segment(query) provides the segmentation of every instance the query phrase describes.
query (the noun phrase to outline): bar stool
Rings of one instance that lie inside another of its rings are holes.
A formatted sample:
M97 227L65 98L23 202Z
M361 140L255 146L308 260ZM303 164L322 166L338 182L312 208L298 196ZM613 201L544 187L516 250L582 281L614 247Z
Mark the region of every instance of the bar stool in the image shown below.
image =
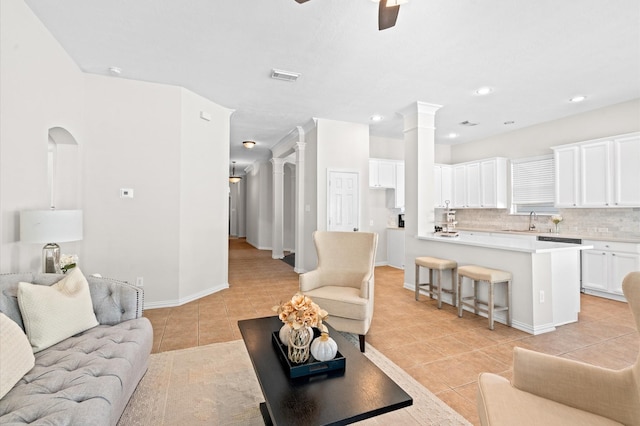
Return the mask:
M452 303L455 308L456 304L456 278L457 262L452 260L429 257L419 257L415 259L415 300L419 300L420 289L426 287L427 292L432 299L435 295L438 302L438 309L441 309L442 303L442 292L452 294ZM442 270L451 270L452 276L452 284L451 289L442 289ZM420 266L429 269L429 283L420 283ZM433 274L434 270L438 271L438 285L435 286Z
M489 329L494 330L494 312L503 311L507 311L507 325L511 327L512 312L510 308L511 294L511 285L512 275L510 272L473 265L466 265L458 268L458 287L457 291L458 299L458 316L461 318L463 314L463 307L466 306L474 309L474 313L482 312L488 314L489 324ZM506 288L506 306L496 306L494 299L494 286L497 284L505 284ZM471 278L474 292L474 296L462 297L463 277ZM478 300L478 292L479 282L487 282L489 286L488 299L487 303ZM487 309L481 308L479 305L487 306ZM470 299L473 302L465 302Z

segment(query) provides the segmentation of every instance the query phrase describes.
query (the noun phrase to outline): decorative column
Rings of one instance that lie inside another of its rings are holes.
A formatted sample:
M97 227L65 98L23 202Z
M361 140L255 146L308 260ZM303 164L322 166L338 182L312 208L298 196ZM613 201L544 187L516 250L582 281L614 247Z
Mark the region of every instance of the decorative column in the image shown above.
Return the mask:
M435 136L435 114L441 106L422 102L417 102L401 112L404 117L405 165L405 188L406 192L405 203L405 222L407 236L424 235L432 233L434 229L434 182Z
M296 156L295 193L295 246L295 264L294 271L298 273L305 273L304 267L305 223L304 219L305 211L304 205L305 203L305 149L306 143L302 141L298 141L294 147ZM300 128L299 131L304 139L304 134Z
M272 158L271 162L273 166L273 194L272 201L273 207L272 242L272 259L281 259L284 257L283 246L283 228L284 176L284 158Z

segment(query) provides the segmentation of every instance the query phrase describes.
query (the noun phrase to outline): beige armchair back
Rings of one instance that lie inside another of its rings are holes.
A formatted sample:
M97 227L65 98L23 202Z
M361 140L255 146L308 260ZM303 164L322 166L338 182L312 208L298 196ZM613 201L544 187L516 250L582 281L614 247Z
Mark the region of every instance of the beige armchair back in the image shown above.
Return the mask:
M640 356L632 366L619 370L612 370L515 347L512 383L502 377L483 372L478 379L478 410L482 425L629 425L640 426ZM623 290L635 319L636 327L640 331L640 271L627 274L623 282Z
M313 236L318 256L318 267L314 270L299 276L300 291L312 298L319 306L328 312L327 322L337 330L358 334L360 338L360 348L364 353L364 340L370 326L373 314L374 296L374 268L378 237L376 233L356 232L340 232L316 231Z

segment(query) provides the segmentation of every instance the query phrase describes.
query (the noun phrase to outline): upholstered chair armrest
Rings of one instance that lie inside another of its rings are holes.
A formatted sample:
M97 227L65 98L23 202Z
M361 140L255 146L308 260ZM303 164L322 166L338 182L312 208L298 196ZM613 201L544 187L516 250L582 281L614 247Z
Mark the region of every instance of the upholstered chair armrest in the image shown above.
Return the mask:
M321 275L320 271L317 269L301 274L299 277L299 287L301 292L305 292L310 291L321 286L322 284Z
M369 299L373 294L374 276L373 274L367 274L365 278L362 281L360 289L360 297L365 299Z
M143 312L144 294L143 289L135 286L126 282L100 277L87 276L94 310L97 319L100 324L107 325L113 325L128 320L142 317Z
M640 398L637 381L639 380L637 366L619 370L611 370L567 359L540 353L520 348L514 348L513 386L521 390L576 408L609 418L624 424L639 424L640 414Z

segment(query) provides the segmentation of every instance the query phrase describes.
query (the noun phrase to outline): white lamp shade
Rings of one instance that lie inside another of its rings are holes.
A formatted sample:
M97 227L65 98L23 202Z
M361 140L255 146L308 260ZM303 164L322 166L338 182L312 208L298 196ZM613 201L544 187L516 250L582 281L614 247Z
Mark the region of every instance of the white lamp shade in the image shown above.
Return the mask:
M22 242L35 243L53 243L83 240L83 212L80 210L32 210L20 212L20 239Z

